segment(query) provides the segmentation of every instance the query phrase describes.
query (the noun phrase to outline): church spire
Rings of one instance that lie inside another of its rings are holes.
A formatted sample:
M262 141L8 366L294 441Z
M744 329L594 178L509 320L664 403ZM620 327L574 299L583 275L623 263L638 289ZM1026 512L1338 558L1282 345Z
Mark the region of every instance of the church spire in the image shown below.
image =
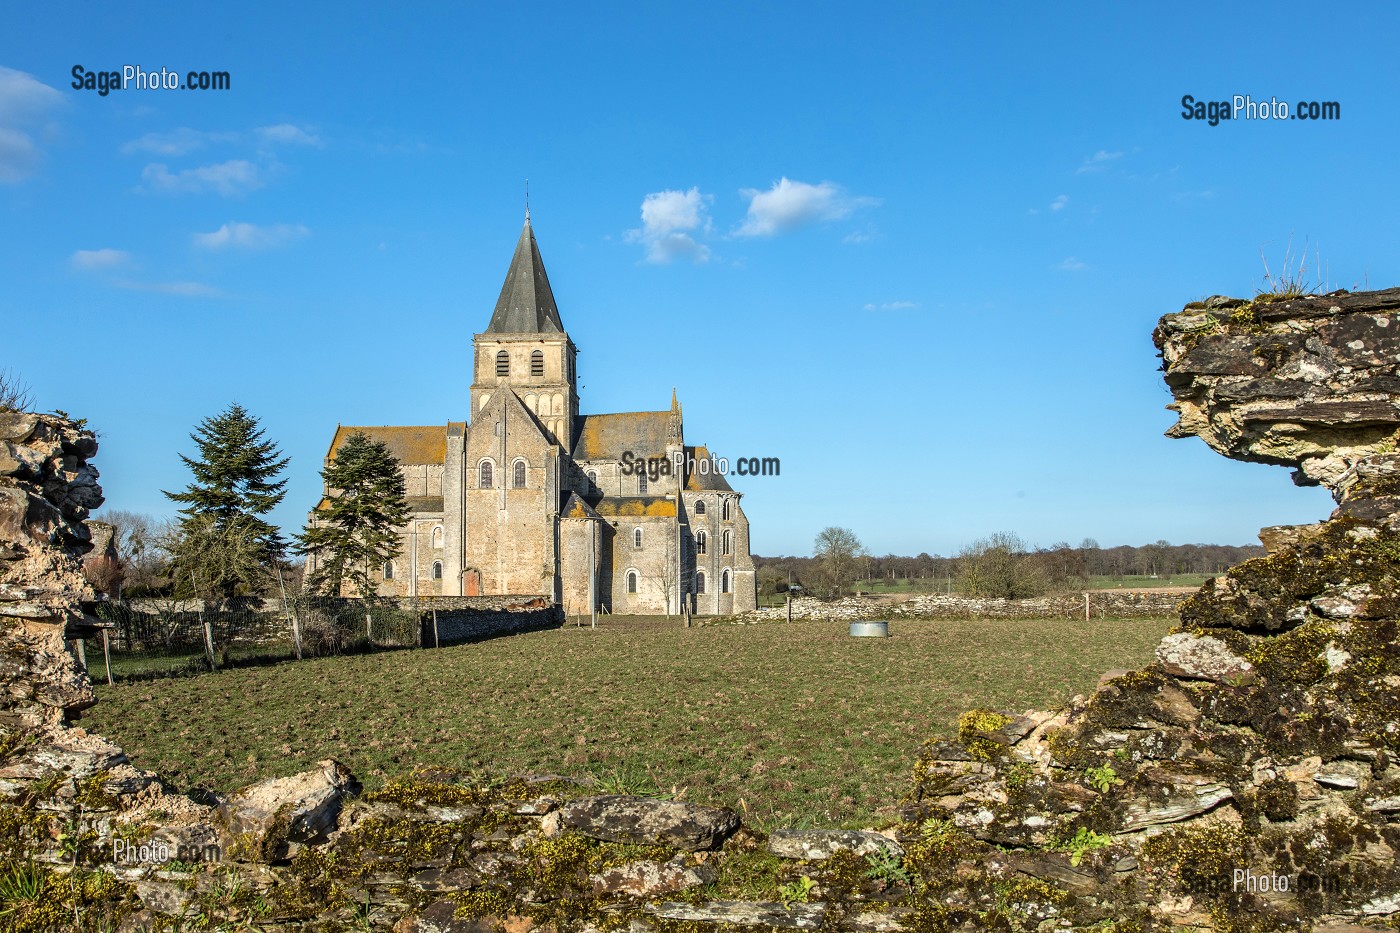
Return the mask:
M671 406L667 426L668 445L671 441L679 442L682 437L682 414L681 407L677 399L676 391L673 386Z
M531 226L527 199L526 218L513 257L486 333L565 333Z

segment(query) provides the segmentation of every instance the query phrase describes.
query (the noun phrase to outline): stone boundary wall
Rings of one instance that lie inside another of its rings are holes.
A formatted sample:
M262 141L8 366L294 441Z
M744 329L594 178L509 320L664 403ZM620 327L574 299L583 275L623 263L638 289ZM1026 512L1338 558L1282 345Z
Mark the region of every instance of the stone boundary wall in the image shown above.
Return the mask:
M852 597L830 601L807 597L794 599L792 609L792 619L806 621L852 621L868 619L915 618L936 619L997 618L1016 619L1084 619L1085 602L1083 593L1012 600L935 594L916 597L896 604L880 597ZM1190 593L1148 593L1101 591L1089 593L1090 615L1096 618L1127 618L1172 617ZM787 607L783 606L756 610L734 618L747 623L787 620Z
M430 596L385 598L385 601L405 610L438 611L470 610L487 611L516 611L541 609L549 606L549 598L539 595L521 595L475 596ZM143 597L113 601L134 611L145 613L171 612L234 611L283 613L283 604L280 596L258 597L254 596L220 600L178 599L162 597ZM310 598L330 600L336 597L289 597L293 604L299 599Z
M562 611L557 606L538 609L503 609L496 611L480 609L459 609L439 610L437 623L439 643L444 646L479 641L494 637L560 627L564 621Z
M379 601L380 605L390 605L402 613L417 613L424 627L424 644L432 645L431 618L436 613L438 645L443 646L473 642L499 636L559 627L565 622L562 609L551 604L545 596L505 596L397 598ZM279 598L253 598L213 600L147 598L112 602L137 615L157 616L170 613L192 615L201 611L212 615L233 613L237 622L232 627L221 620L218 626L218 640L236 644L257 644L285 641L291 638L285 607ZM291 611L305 616L313 607L341 609L359 600L326 597L315 599L312 604L292 602Z

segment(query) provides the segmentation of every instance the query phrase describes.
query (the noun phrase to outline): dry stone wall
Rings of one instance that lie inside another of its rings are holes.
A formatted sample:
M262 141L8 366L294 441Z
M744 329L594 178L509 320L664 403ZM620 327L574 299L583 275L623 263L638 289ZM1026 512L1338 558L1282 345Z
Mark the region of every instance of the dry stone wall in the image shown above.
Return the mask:
M876 831L798 829L756 834L733 811L614 793L556 774L494 779L448 770L419 771L368 794L337 761L221 797L176 795L114 747L70 724L92 697L63 647L64 635L84 631L87 591L78 572L85 510L98 502L91 436L60 418L0 415L0 625L7 688L0 700L0 918L13 929L145 930L203 928L486 933L749 930L942 931L1350 931L1393 928L1400 919L1400 517L1391 413L1400 394L1385 387L1389 292L1291 302L1214 300L1163 319L1156 336L1182 419L1175 434L1198 433L1227 455L1295 464L1303 480L1327 483L1340 503L1328 522L1267 531L1268 556L1241 564L1182 603L1179 624L1144 671L1108 673L1092 695L1051 711L967 711L953 740L922 747L899 821Z
M968 597L953 595L928 594L896 602L880 597L852 597L828 600L806 597L795 598L792 603L792 619L805 621L842 621L906 619L1084 619L1086 607L1083 593L1018 599ZM1089 612L1093 617L1132 618L1173 616L1189 593L1148 593L1101 591L1089 594ZM786 605L759 609L718 622L751 623L785 621L789 615Z

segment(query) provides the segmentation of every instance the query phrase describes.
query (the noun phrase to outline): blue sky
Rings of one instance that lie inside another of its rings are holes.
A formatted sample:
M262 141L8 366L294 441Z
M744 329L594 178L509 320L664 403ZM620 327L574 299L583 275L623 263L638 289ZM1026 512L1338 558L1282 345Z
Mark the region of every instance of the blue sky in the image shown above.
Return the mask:
M466 417L472 335L486 325L519 232L527 177L534 225L565 324L579 347L583 406L589 412L664 409L675 385L686 408L687 438L729 456L780 456L783 475L742 482L756 554L807 553L822 526L850 526L874 553L948 553L989 532L1012 529L1033 543L1251 542L1259 526L1319 519L1331 508L1324 491L1294 488L1285 469L1228 462L1196 440L1165 440L1172 419L1149 335L1157 318L1207 294L1249 295L1290 247L1322 262L1329 288L1400 285L1395 226L1400 68L1388 45L1400 22L1394 5L1172 5L1169 11L1118 3L953 9L943 5L807 3L180 4L146 3L137 17L121 5L8 5L0 45L0 362L31 383L40 406L86 417L102 434L101 469L110 507L168 514L161 490L183 487L192 426L239 400L291 457L289 494L274 519L298 529L319 491L318 468L336 424L433 424ZM1339 101L1339 121L1200 122L1181 118L1181 97ZM229 91L74 90L72 68L117 69L229 71Z

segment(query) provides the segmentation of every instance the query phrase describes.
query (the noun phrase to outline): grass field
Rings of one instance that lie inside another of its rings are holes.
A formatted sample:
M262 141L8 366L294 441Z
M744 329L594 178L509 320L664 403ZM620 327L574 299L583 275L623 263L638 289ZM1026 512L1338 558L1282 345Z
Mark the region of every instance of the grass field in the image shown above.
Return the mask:
M81 723L122 744L138 766L159 770L183 785L199 783L225 792L260 778L294 773L327 756L344 761L371 788L423 764L505 772L526 770L598 775L610 789L674 791L686 800L738 807L757 826L860 825L887 818L906 787L914 756L923 739L952 733L958 712L977 705L1018 709L1055 706L1076 692L1088 692L1107 668L1141 666L1172 623L1168 620L1095 620L1091 622L913 621L895 623L889 640L851 639L842 623L810 623L680 628L673 622L609 617L595 631L571 626L450 648L325 658L176 679L98 686L100 702Z

